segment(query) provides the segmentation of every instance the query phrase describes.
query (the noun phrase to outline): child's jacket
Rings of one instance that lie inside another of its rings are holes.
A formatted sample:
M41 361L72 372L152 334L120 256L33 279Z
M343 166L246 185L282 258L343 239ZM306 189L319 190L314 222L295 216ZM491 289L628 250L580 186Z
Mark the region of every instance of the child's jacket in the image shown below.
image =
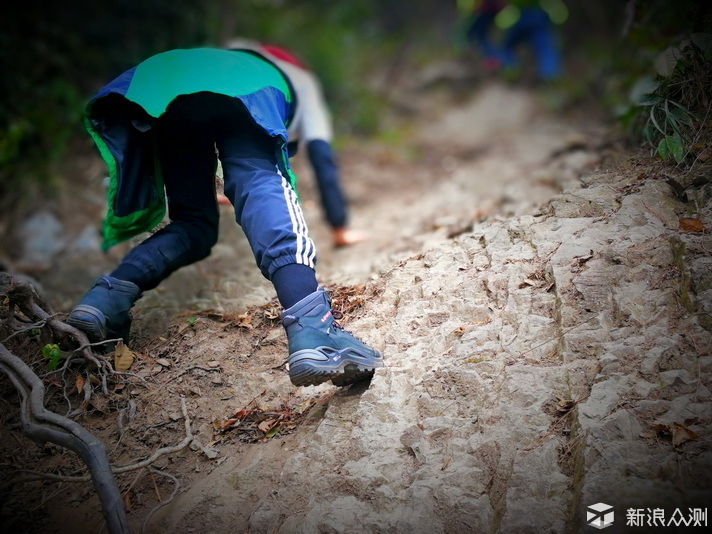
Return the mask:
M287 128L296 104L290 81L275 65L260 55L245 51L232 51L205 48L172 50L153 56L121 75L101 89L86 107L86 126L109 169L108 207L102 230L104 251L122 241L153 228L162 220L166 212L164 188L160 166L154 150L152 122L163 114L173 100L182 95L209 92L234 97L242 102L258 126L275 139L281 171L294 186L294 176L290 170L287 149Z

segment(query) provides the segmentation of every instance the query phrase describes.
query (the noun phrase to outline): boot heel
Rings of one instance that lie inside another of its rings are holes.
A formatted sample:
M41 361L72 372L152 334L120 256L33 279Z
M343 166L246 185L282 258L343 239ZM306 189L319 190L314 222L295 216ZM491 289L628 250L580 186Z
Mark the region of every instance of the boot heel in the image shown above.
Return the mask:
M318 350L309 349L305 349L292 354L289 359L289 374L290 380L294 386L318 385L331 379L336 370L324 369L318 365L323 364L328 362L328 357Z
M75 307L70 314L67 320L68 324L86 333L90 340L95 342L106 339L108 333L107 320L104 314L98 309L92 306L79 304Z

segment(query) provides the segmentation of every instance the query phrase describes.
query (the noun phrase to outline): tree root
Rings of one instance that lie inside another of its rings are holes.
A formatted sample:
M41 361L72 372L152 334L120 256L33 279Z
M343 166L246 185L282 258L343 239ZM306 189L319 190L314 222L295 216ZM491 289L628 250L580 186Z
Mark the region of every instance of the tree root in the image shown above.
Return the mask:
M24 433L33 440L41 443L50 442L67 448L79 455L89 470L89 476L68 476L40 473L28 470L20 470L32 475L25 480L49 479L70 482L83 482L92 481L101 503L103 516L110 534L130 534L123 498L113 475L148 468L151 472L172 479L175 487L170 498L159 503L145 518L140 531L143 531L151 517L158 509L172 501L179 487L179 482L174 476L151 467L161 456L181 451L194 441L185 399L181 395L181 406L185 424L185 438L173 447L164 447L155 451L147 458L134 464L111 468L104 444L83 427L69 417L64 417L44 408L45 389L41 378L24 362L5 347L4 343L20 334L47 327L51 330L52 339L58 338L63 341L72 341L79 347L73 350L62 366L46 375L64 372L78 355L83 358L88 367L97 370L101 378L102 389L105 395L109 395L107 381L112 376L135 376L128 373L116 372L108 359L93 352L92 347L116 341L110 340L91 344L85 334L60 320L39 295L30 281L21 276L15 276L7 272L0 272L0 297L8 306L8 314L0 319L0 325L11 332L4 339L0 339L0 370L8 376L21 396L20 416ZM87 381L84 391L84 405L88 404L92 389Z
M79 455L89 469L91 478L100 500L103 514L108 530L112 534L130 533L122 497L113 475L104 444L76 422L45 409L43 404L45 392L44 385L34 372L21 360L0 344L0 369L8 376L20 395L21 399L20 414L24 433L33 440L40 443L51 442L69 449Z
M80 345L56 372L61 372L67 368L73 359L74 354L80 354L90 366L98 370L102 384L102 392L108 396L107 377L115 374L111 363L104 357L93 352L90 348L98 344L92 344L83 332L58 319L56 314L51 309L42 299L29 281L23 278L7 272L0 272L0 296L8 299L9 311L8 323L15 319L15 308L35 324L30 326L24 325L22 330L36 328L46 325L52 332L54 337L58 337L63 340L71 339ZM14 335L13 332L5 341ZM108 340L101 343L107 343L113 340Z
M180 483L176 477L166 472L161 471L151 467L151 472L170 479L174 482L174 488L171 494L167 500L163 500L147 514L142 523L140 532L143 533L154 513L156 512L161 508L171 503L177 494L180 487Z

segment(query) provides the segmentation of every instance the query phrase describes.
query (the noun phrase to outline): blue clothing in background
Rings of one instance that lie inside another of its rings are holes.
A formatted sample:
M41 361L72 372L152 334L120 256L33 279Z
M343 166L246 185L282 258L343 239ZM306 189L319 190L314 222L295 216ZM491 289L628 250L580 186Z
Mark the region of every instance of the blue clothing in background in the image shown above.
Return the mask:
M522 8L519 20L504 34L502 49L503 68L518 68L518 61L516 57L516 49L523 45L530 47L534 55L538 77L542 80L552 80L560 75L560 58L552 23L546 11L537 7Z
M500 43L492 39L492 34L497 16L505 7L506 3L500 0L486 0L476 10L466 33L468 41L482 56L485 68L492 70L500 68L511 71L520 70L520 61L517 56L518 49L526 45L531 49L536 66L536 72L539 79L548 81L556 78L560 75L561 65L559 50L553 24L548 14L543 8L532 5L533 1L519 8L519 16L512 26L505 30Z
M491 39L489 34L497 13L491 10L482 12L474 18L466 33L467 39L469 43L477 48L483 59L487 67L495 68L499 67L502 61L502 53L499 47L494 44Z

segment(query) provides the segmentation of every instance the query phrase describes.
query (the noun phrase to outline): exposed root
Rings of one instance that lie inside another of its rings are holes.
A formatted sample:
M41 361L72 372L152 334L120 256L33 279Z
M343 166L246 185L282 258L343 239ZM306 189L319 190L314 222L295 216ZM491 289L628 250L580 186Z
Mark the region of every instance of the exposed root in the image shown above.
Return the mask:
M110 534L130 533L124 502L114 475L148 467L153 472L172 479L175 483L174 496L179 486L177 478L149 467L162 456L184 450L193 440L185 399L181 397L182 408L185 424L185 438L175 446L160 448L141 462L112 469L103 443L70 417L81 413L82 409L74 410L66 417L45 409L45 388L41 378L21 359L2 344L13 341L22 334L31 336L42 329L49 328L52 341L57 340L64 346L71 344L76 346L60 367L47 373L45 377L68 370L71 364L82 359L84 364L99 376L103 393L109 395L108 382L110 377L129 374L116 372L111 363L105 356L96 353L91 349L117 340L109 340L99 343L90 343L85 334L60 320L45 302L27 279L0 271L0 301L7 306L7 312L0 319L0 331L5 334L0 343L0 371L7 375L21 397L20 416L24 433L31 439L40 443L50 442L71 450L81 457L89 472L88 476L66 476L19 470L31 474L23 480L49 479L67 482L83 482L92 481L100 501L107 529ZM87 380L82 389L84 406L88 405L93 389ZM142 526L143 530L154 511L171 501L173 496L149 513Z
M130 532L123 502L118 486L111 471L106 450L102 442L76 422L44 409L45 389L43 383L25 363L0 344L0 369L8 376L20 395L21 399L20 415L24 433L31 439L40 443L52 442L69 449L78 454L87 466L92 480L102 505L103 514L109 533L114 534Z

